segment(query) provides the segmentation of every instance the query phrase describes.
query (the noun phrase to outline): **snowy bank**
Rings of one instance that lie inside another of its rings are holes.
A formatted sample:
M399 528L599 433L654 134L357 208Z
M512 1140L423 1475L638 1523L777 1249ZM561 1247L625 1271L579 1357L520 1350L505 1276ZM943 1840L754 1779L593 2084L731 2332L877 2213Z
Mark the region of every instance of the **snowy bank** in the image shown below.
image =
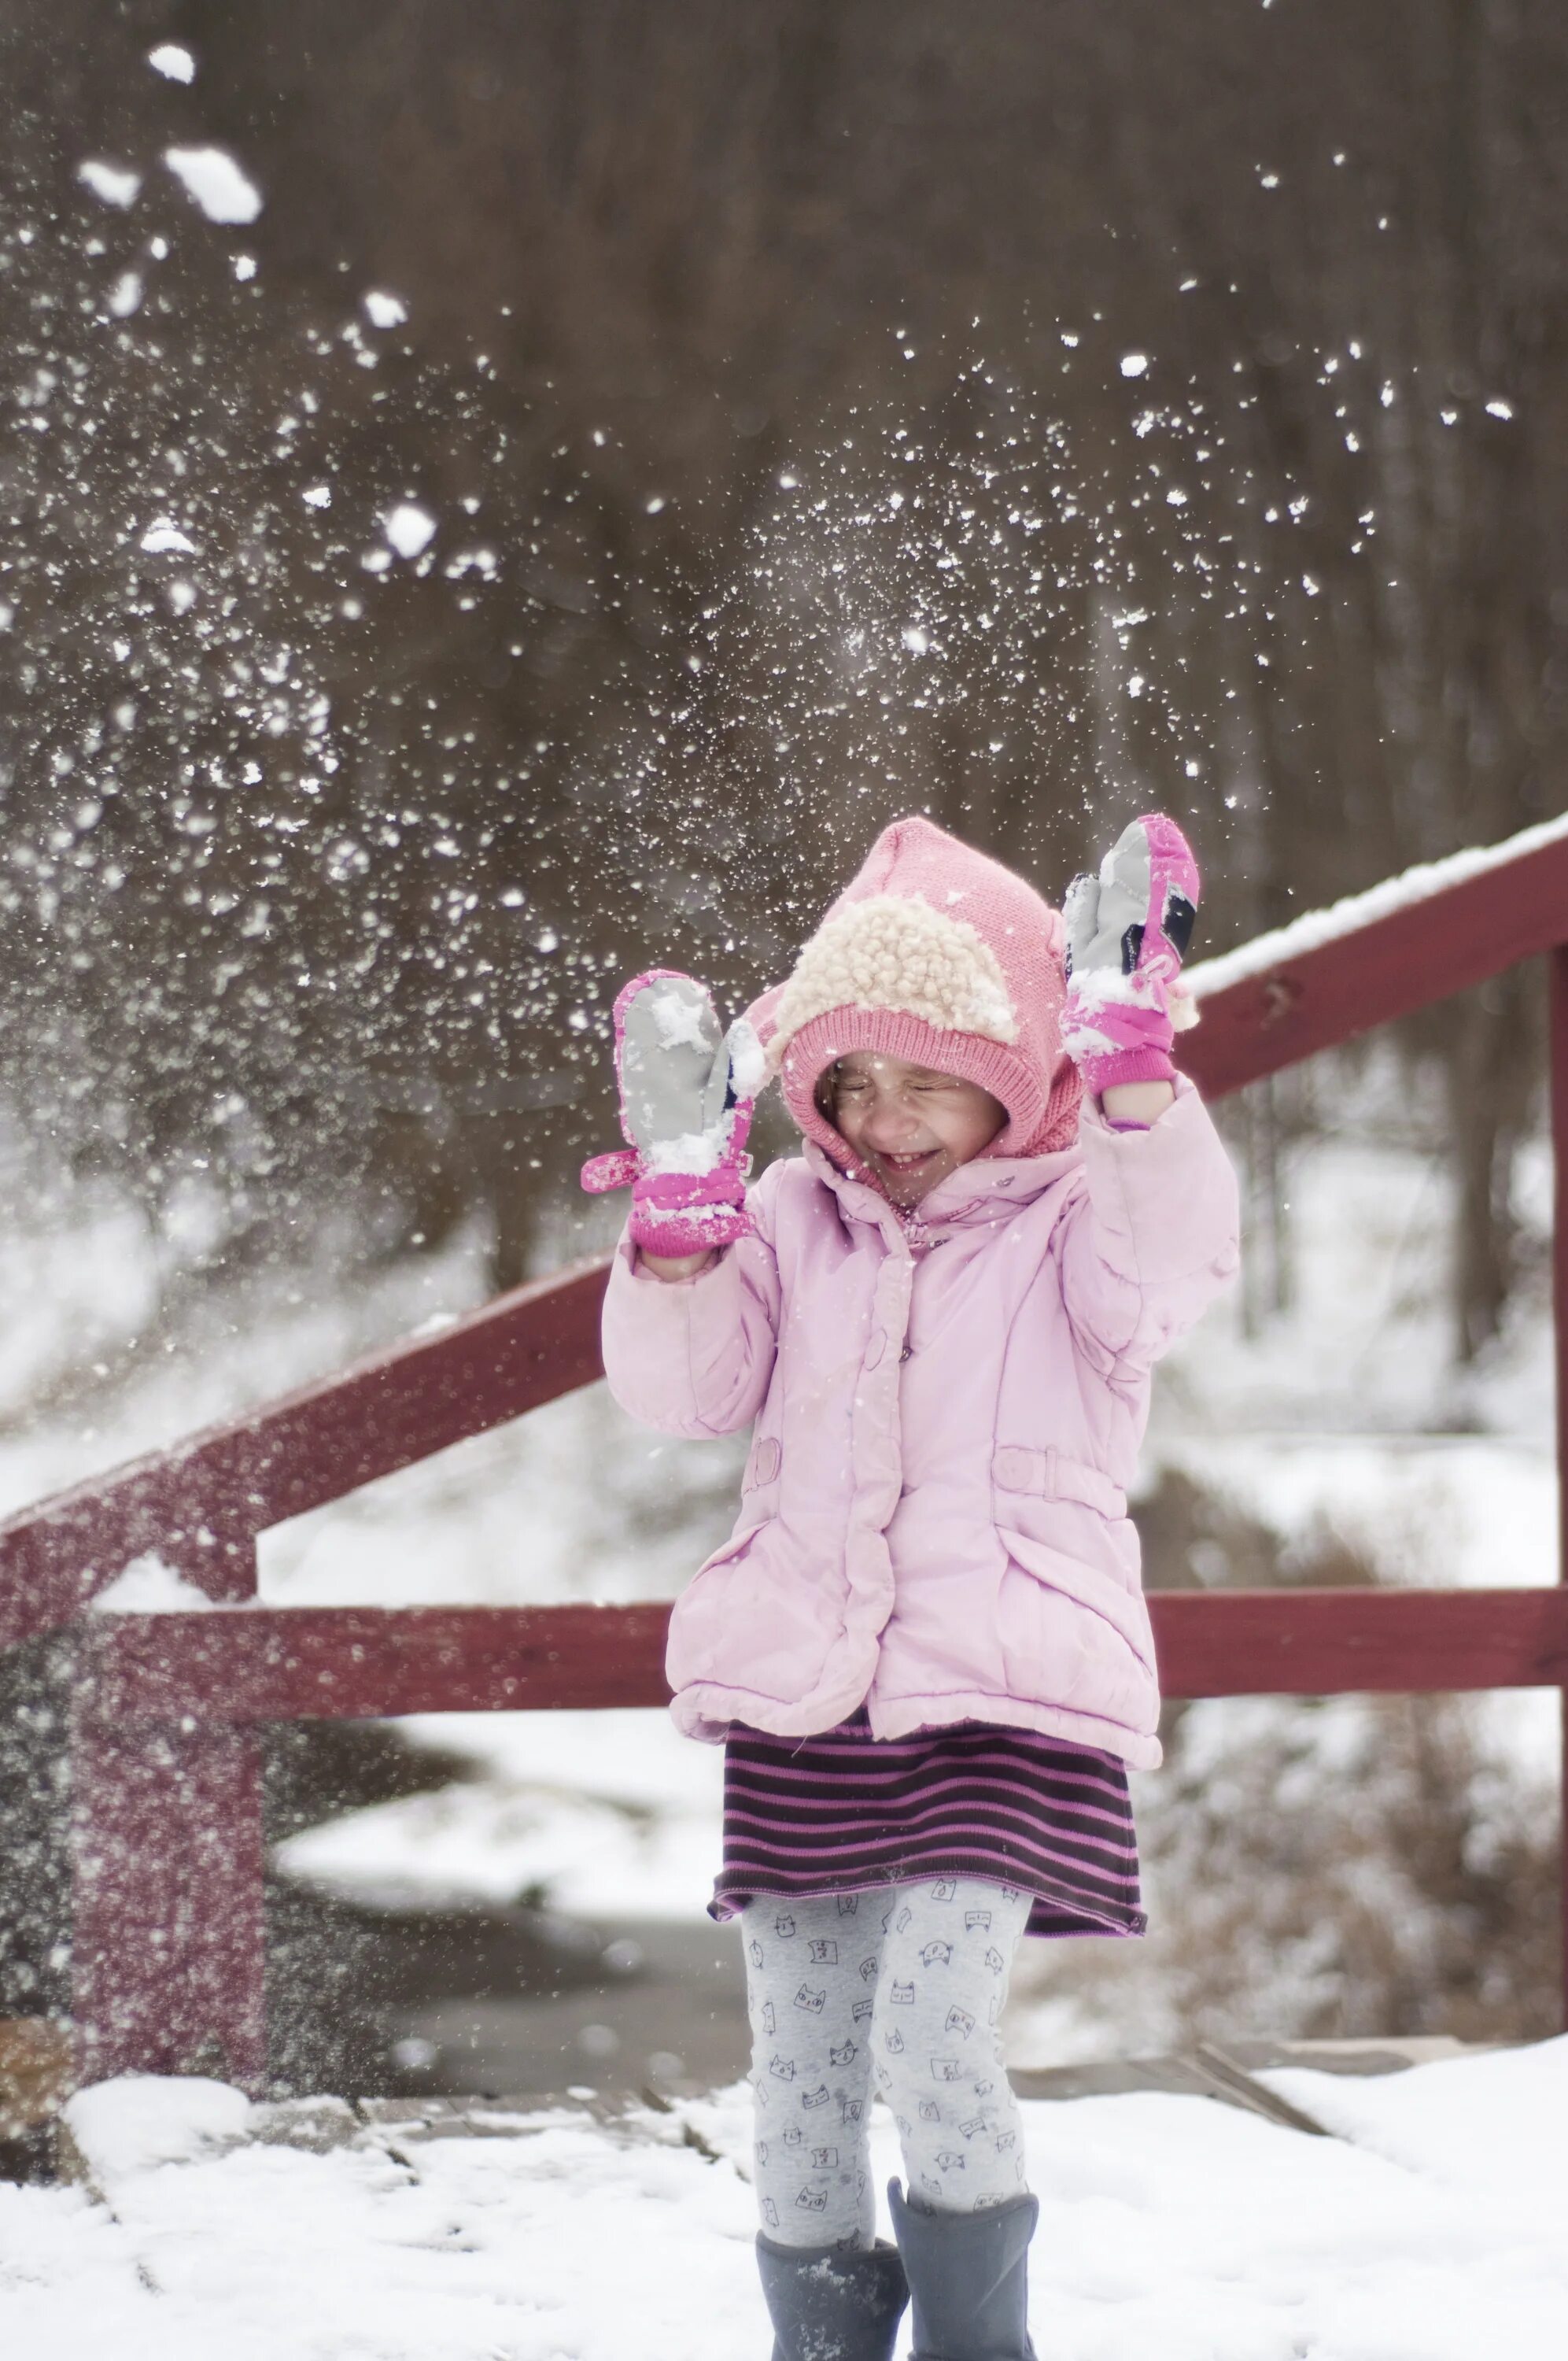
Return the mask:
M0 2345L20 2361L735 2361L768 2344L754 2273L745 2092L600 2122L586 2105L491 2117L490 2137L403 2139L387 2124L322 2152L244 2138L250 2108L219 2085L123 2081L72 2102L71 2125L96 2190L0 2187ZM1042 2206L1033 2268L1033 2332L1042 2352L1095 2361L1461 2361L1501 2350L1514 2361L1558 2361L1568 2339L1568 2039L1361 2081L1293 2070L1268 2078L1338 2136L1314 2138L1204 2100L1154 2093L1025 2104L1030 2177ZM893 2126L879 2108L872 2135L879 2181L898 2168Z

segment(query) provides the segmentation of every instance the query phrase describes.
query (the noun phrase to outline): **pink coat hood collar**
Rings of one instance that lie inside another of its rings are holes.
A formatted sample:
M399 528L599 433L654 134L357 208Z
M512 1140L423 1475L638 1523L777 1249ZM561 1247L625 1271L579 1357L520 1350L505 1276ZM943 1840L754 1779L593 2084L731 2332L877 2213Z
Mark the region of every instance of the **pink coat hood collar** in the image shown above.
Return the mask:
M1052 1153L1027 1157L983 1156L962 1166L944 1179L922 1203L915 1220L903 1219L878 1188L856 1170L844 1170L814 1139L806 1143L803 1159L813 1175L831 1190L846 1217L879 1229L889 1241L907 1246L915 1236L932 1241L952 1231L1003 1221L1036 1200L1081 1165L1083 1156L1077 1145Z

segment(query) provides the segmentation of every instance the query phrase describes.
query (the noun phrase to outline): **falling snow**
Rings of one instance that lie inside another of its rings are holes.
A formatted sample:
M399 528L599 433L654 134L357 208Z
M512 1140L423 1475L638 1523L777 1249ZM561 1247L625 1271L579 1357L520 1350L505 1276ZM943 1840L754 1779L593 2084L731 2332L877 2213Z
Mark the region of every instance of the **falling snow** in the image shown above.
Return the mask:
M263 209L264 198L229 152L217 147L176 148L165 150L163 163L176 176L208 219L224 225L244 225L256 220Z
M116 166L99 159L87 159L78 166L77 178L104 203L125 210L134 204L143 184L143 175L129 167Z
M427 548L437 529L436 520L428 511L414 503L404 502L391 509L382 520L385 537L398 555L406 559L416 559Z
M148 55L148 62L156 71L167 79L188 85L194 81L196 69L194 58L191 50L179 44L166 42L152 49Z
M160 520L148 527L140 538L139 546L145 552L155 555L172 553L196 555L196 544L179 528L169 520Z

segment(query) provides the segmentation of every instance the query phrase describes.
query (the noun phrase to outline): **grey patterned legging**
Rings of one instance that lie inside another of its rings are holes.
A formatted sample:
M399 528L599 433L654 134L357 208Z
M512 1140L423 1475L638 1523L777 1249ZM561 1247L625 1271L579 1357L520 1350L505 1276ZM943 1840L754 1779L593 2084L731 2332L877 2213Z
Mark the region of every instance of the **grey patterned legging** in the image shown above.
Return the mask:
M1025 2179L1019 2116L1002 2061L997 2028L1014 1949L1029 1916L1029 1894L974 1877L929 1878L872 1892L785 1901L758 1897L741 1914L753 2055L756 2187L764 2230L784 2246L870 2247L873 2238L874 2200L869 2171L868 2119L873 2078L898 2123L909 2189L938 2210L977 2211L1017 2195Z

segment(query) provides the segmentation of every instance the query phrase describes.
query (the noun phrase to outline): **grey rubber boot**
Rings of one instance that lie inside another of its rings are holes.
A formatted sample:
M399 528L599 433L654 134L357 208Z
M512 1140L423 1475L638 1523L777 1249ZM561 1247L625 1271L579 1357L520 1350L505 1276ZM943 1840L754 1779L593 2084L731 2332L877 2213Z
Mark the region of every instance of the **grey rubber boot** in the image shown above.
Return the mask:
M892 2361L898 2326L909 2299L905 2269L897 2248L883 2243L861 2252L827 2248L803 2249L782 2246L759 2234L756 2249L764 2297L775 2334L773 2361Z
M893 2220L910 2289L914 2334L911 2361L1036 2361L1028 2334L1026 2255L1038 2218L1038 2200L1028 2194L973 2214L928 2211L909 2203L896 2180L888 2190Z

